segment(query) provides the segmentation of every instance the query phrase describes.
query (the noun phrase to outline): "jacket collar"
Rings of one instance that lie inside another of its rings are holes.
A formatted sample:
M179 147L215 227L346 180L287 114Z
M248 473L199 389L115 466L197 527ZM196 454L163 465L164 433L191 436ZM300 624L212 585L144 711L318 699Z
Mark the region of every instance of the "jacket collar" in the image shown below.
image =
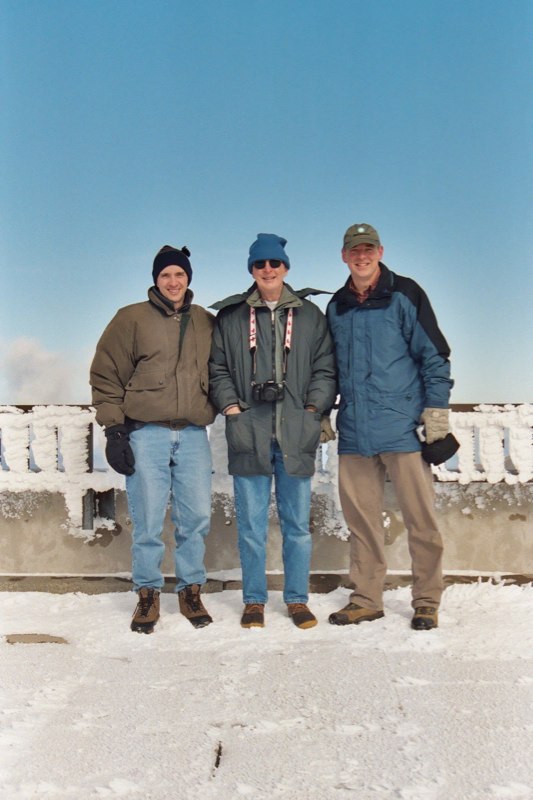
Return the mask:
M254 307L262 307L267 306L258 293L256 282L243 293L230 296L214 303L209 307L217 310L221 310L230 306L241 304L245 302ZM294 290L289 284L284 283L281 297L278 306L285 307L296 307L302 305L302 300L310 295L313 296L321 294L331 294L323 290L308 287L300 290Z
M190 311L191 304L193 299L193 292L189 289L186 290L184 299L184 303L181 308L176 311L172 302L163 296L155 285L148 290L148 298L150 303L169 316L171 316L177 313L182 313Z
M359 303L354 293L350 288L351 275L347 280L343 287L336 292L331 301L337 303L339 313L343 313L351 308L365 309L366 308L381 308L389 306L392 296L394 281L394 274L380 261L381 274L376 287L363 303Z

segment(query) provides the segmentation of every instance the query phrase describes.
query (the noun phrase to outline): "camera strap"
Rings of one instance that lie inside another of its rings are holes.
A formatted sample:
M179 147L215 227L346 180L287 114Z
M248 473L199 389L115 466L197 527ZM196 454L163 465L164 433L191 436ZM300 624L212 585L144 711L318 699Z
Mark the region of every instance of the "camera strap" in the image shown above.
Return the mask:
M253 361L252 374L252 382L255 383L256 365L257 333L256 312L255 307L250 306L249 335L249 347L252 354ZM285 325L284 348L283 376L284 381L287 369L287 357L291 348L293 327L293 308L289 308Z

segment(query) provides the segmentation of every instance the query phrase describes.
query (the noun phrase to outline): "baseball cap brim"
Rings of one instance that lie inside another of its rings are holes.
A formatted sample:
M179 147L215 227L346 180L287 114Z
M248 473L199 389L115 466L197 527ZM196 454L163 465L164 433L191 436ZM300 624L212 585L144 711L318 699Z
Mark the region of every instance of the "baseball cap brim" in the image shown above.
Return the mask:
M343 249L351 249L361 244L370 244L378 247L381 246L379 241L372 237L367 235L362 234L354 237L352 237L343 243Z

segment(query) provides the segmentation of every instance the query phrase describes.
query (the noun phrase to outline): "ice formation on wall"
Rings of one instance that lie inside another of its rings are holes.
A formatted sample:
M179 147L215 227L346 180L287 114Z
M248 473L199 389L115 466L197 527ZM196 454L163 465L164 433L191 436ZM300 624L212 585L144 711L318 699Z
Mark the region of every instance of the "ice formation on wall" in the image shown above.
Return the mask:
M0 492L20 493L25 492L49 492L64 494L70 524L74 532L82 528L82 498L90 488L100 493L113 488L124 488L123 478L112 470L90 472L88 447L90 427L94 422L94 415L92 411L72 406L35 406L30 412L24 413L14 406L0 406L1 467L0 472Z
M124 488L124 478L108 468L102 457L102 435L94 421L94 411L79 406L34 406L28 413L14 406L0 406L1 467L0 472L0 493L19 493L58 492L64 494L72 534L79 535L82 525L83 497L89 489L99 492ZM473 412L456 412L451 414L451 427L461 446L455 461L432 469L440 483L470 484L477 482L508 485L525 484L533 479L533 404L524 404L519 406L478 406ZM343 537L345 533L337 487L338 459L336 446L335 442L319 446L317 453L317 469L312 483L316 502L322 505L327 518L323 530ZM223 504L229 519L233 515L232 480L227 471L227 455L223 419L219 416L209 431L213 460L213 493ZM94 458L102 465L91 472L89 446L91 426L94 432Z
M461 484L468 484L474 481L485 481L491 484L502 482L509 484L526 483L533 479L533 404L524 404L519 406L508 405L504 406L480 405L472 412L454 412L450 416L452 430L461 446L458 452L457 469L451 469L449 463L433 469L439 481L455 481Z

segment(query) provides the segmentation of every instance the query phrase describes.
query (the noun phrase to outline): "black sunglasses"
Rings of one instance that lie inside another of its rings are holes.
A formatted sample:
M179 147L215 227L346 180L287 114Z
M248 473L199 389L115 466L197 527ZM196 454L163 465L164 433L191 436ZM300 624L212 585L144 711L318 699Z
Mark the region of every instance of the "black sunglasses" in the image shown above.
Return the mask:
M267 263L269 263L271 268L275 268L276 269L280 267L280 266L285 263L281 260L275 259L270 259L266 260L262 260L254 262L252 266L257 269L261 270L265 268Z

